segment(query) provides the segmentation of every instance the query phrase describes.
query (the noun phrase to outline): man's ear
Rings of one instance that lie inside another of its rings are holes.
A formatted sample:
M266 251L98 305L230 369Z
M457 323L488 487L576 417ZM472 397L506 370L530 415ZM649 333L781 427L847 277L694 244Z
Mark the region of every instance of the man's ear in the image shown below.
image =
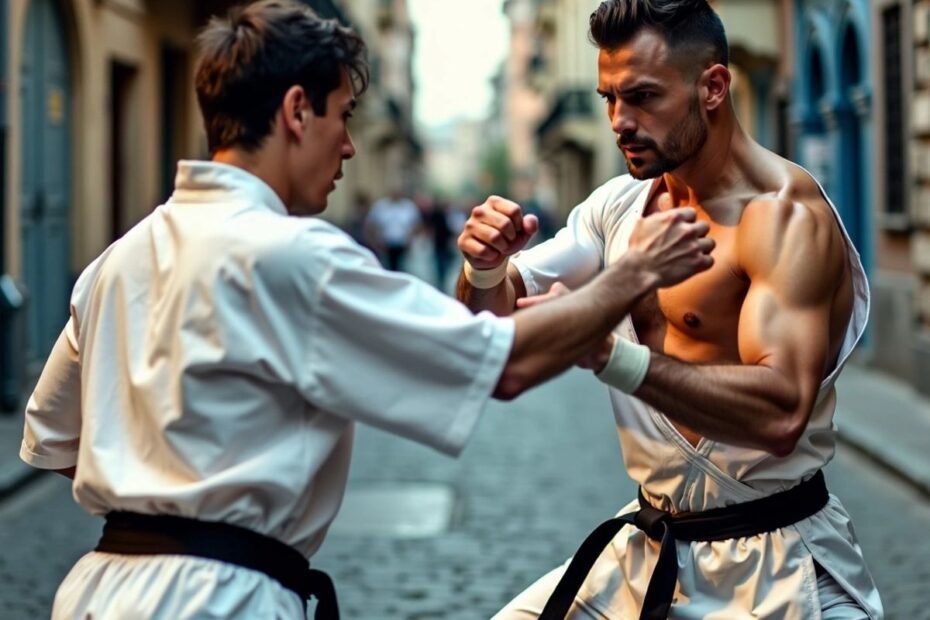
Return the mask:
M702 86L701 90L703 107L708 111L715 110L728 100L732 77L728 68L721 64L714 64L702 73L700 80Z
M283 126L285 130L285 134L298 140L302 137L306 121L308 120L307 109L309 102L303 87L296 85L289 88L284 95L281 111Z

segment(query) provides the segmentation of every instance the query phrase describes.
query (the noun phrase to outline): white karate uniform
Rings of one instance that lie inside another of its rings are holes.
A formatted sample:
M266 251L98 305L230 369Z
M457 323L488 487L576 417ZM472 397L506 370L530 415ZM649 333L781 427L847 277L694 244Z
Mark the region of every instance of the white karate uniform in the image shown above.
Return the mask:
M282 202L267 184L239 168L211 162L181 162L172 198L118 240L82 273L71 297L71 314L28 404L21 458L36 468L78 468L72 491L78 503L96 516L115 510L184 516L239 525L288 543L310 558L319 547L343 500L356 422L364 422L455 456L461 451L498 380L512 344L513 320L477 314L412 276L384 271L373 255L330 224L318 219L289 216ZM300 598L264 574L215 561L178 556L124 556L92 552L79 561L57 592L54 618L303 618Z
M794 525L767 534L717 542L677 542L678 582L670 619L734 620L764 618L792 620L850 617L882 618L880 597L863 560L849 517L838 499L831 495L828 505L818 513ZM793 453L781 459L766 452L703 439L694 448L664 415L642 401L613 388L609 389L625 466L653 506L670 512L701 511L758 499L790 488L813 475L833 458L837 430L833 421L836 399L834 382L865 328L869 305L867 280L858 255L845 233L854 287L855 303L837 366L822 383L811 419ZM635 222L642 214L653 183L624 176L610 180L571 212L566 227L551 240L517 255L512 261L522 275L529 295L544 293L557 280L575 289L624 254ZM637 619L660 547L635 527L626 527L617 535L595 564L573 607L572 618ZM499 614L498 619L536 617L565 567L561 567L538 581ZM616 336L637 341L632 321L628 316L615 330ZM819 580L815 573L815 560L829 573ZM639 501L633 501L617 514L637 510ZM841 615L843 605L853 608L855 615Z

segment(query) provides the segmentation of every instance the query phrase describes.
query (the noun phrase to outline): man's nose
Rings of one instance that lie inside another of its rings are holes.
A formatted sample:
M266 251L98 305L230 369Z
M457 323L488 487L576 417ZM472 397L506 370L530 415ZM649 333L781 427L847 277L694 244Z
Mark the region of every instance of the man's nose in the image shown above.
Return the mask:
M342 155L343 159L347 160L353 158L357 151L353 141L350 134L347 131L346 138L343 144Z
M630 109L618 102L614 108L611 120L612 129L617 135L630 134L635 135L638 128L635 118L631 113Z

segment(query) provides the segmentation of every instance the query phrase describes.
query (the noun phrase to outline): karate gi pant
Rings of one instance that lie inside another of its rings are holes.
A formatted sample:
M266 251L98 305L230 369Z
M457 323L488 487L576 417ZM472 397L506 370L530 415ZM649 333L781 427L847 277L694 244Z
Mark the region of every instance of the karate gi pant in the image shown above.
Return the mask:
M302 620L306 617L302 602L297 595L263 573L216 561L178 555L136 556L90 552L78 561L60 585L54 601L52 620Z
M546 574L495 615L492 620L530 620L538 617L568 564L568 562ZM837 583L828 573L824 572L816 579L817 595L821 604L821 620L868 620L868 615ZM588 604L579 596L577 596L565 620L635 620L639 618L639 609L631 608L629 612L622 617L608 618ZM700 616L709 620L743 620L732 615L732 609L728 609L722 616ZM669 619L673 620L696 617L683 612L673 606ZM757 617L746 615L746 620ZM603 561L604 556L597 561Z

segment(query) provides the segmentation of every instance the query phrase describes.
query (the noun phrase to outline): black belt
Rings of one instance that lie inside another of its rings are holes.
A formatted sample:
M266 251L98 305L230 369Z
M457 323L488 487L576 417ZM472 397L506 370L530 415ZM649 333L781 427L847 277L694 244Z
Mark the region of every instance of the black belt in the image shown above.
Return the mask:
M286 544L248 529L221 522L210 522L176 516L142 514L127 512L111 512L107 515L101 538L95 550L100 552L135 555L187 555L225 562L263 573L298 595L306 608L306 602L312 595L318 599L315 618L319 620L339 620L339 614L335 591L332 581L326 573L310 568L307 560L300 552Z
M658 560L649 582L639 620L665 620L669 613L677 581L678 564L675 541L717 541L758 535L794 524L820 511L830 499L821 470L813 477L789 490L757 500L700 512L673 514L652 508L639 491L640 510L611 519L598 526L582 543L553 592L538 620L563 620L593 565L603 550L624 525L633 525L644 531L649 538L661 542Z

